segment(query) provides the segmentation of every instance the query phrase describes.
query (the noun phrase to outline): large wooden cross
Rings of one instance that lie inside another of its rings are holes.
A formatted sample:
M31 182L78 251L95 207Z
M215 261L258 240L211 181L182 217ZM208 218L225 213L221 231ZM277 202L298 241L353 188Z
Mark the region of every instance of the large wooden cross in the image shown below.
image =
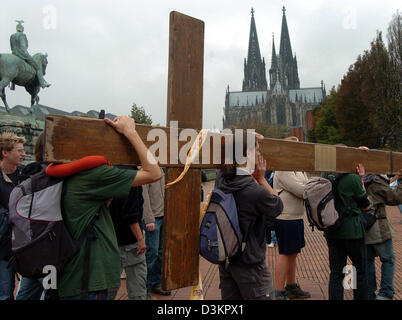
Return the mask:
M166 182L170 182L179 176L183 169L183 164L172 158L188 141L174 142L184 128L202 129L203 72L204 38L204 22L176 12L171 12L170 18L169 67L168 71L167 124L171 121L178 121L178 128L160 127L137 125L137 130L148 149L156 142L148 140L151 129L157 129L166 134L168 144L166 150L159 150L160 166L167 168ZM219 168L220 163L203 163L202 154L199 163L193 165L180 182L166 189L165 197L163 267L163 276L162 287L167 290L196 285L198 281L199 261L199 222L201 179L200 168ZM273 170L317 172L327 171L334 172L354 172L358 163L363 163L368 173L395 173L402 168L402 154L382 151L365 151L354 148L308 143L286 141L275 139L264 139L260 146L261 153L267 160L269 169ZM88 155L104 155L113 164L121 164L136 165L140 164L137 155L128 141L101 120L89 118L50 115L46 117L45 132L45 161L54 162L69 162ZM220 140L220 144L224 149L224 139L218 134L210 134ZM207 148L207 154L212 160L212 142Z

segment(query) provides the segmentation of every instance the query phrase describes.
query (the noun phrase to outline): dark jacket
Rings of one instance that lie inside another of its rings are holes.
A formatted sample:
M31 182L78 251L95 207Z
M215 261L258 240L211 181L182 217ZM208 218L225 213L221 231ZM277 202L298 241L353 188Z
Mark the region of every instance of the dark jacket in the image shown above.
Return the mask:
M9 197L12 191L16 184L12 182L10 178L0 169L0 207L8 211L8 207ZM11 253L12 244L11 240L12 232L11 227L10 227L7 235L3 237L0 241L0 260L7 260L11 257L12 251ZM17 183L21 182L21 178L23 166L17 166L18 179Z
M109 207L115 230L117 238L118 245L120 246L132 244L138 242L132 231L130 225L137 222L141 224L143 213L143 206L144 200L142 194L142 186L132 187L128 197L123 199L114 199L111 203Z
M216 182L215 187L219 188L226 193L233 193L237 207L240 227L245 245L244 250L235 255L229 262L236 263L237 260L247 264L253 264L260 263L265 260L266 246L266 230L267 220L273 220L282 212L283 206L281 199L275 195L271 195L269 191L264 187L259 185L251 175L237 175L229 179L224 177L220 171L216 178Z

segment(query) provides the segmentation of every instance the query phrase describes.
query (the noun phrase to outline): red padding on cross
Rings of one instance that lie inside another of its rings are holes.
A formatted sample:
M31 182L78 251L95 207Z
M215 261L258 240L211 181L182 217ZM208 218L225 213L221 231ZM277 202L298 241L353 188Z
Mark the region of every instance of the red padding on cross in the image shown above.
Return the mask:
M46 174L53 177L66 177L75 174L79 172L97 167L105 164L109 164L107 160L104 156L87 156L75 161L70 163L62 164L57 164L51 163L46 169Z

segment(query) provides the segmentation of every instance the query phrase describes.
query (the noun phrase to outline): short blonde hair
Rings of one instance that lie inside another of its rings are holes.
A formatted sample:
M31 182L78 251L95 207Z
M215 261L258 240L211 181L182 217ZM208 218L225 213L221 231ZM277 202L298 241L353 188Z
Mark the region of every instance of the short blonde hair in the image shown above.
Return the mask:
M15 135L14 133L9 132L5 132L0 135L0 160L2 160L3 158L2 150L11 151L15 146L15 145L20 143L24 144L26 141L25 137Z

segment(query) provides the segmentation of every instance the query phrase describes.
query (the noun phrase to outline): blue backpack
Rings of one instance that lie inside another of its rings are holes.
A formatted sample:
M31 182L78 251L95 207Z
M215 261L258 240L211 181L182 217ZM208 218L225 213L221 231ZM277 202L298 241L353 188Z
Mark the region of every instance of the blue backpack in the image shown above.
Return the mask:
M200 227L200 255L213 264L220 264L224 263L228 265L230 257L234 256L242 246L243 237L240 230L236 204L232 193L224 193L221 189L215 188L212 193L210 201Z

